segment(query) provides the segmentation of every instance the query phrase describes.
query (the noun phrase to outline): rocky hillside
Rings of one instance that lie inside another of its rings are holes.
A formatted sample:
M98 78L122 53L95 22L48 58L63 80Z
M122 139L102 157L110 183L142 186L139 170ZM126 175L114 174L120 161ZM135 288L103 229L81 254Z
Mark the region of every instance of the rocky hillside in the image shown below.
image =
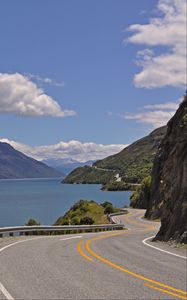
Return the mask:
M173 118L169 121L166 134L158 150L154 163L152 177L151 194L149 204L146 213L146 217L150 219L161 218L161 227L156 237L158 239L167 241L171 238L180 242L185 241L184 233L187 229L187 97L185 97L179 108Z
M16 150L11 146L9 144L0 142L0 179L6 179L27 178L40 178L57 177L61 177L61 173L32 158L31 158Z
M108 182L113 179L115 174L118 173L124 182L139 183L144 178L150 174L152 170L153 162L155 155L160 143L166 132L166 126L164 126L155 130L145 137L135 142L123 150L119 153L115 155L110 156L102 160L95 162L92 167L77 168L65 178L64 182L69 183L104 183Z

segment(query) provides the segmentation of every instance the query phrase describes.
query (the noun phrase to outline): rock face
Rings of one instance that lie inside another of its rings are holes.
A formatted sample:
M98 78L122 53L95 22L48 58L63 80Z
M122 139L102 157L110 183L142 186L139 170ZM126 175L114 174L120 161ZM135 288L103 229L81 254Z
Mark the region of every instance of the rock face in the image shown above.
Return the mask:
M161 218L161 227L156 237L156 239L167 241L173 239L179 242L186 242L185 231L187 231L187 98L186 95L179 108L173 118L169 121L166 135L163 140L160 146L154 162L152 175L151 194L150 201L145 216L150 219Z
M11 146L7 143L4 143L0 142L0 179L6 179L27 178L40 178L57 177L61 177L61 173L46 165L32 158L31 158L16 150Z

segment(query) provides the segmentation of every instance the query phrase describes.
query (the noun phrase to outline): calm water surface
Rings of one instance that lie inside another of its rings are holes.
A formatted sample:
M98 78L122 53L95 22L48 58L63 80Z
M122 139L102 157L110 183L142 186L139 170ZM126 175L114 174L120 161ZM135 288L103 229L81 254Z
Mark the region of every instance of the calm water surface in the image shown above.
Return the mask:
M124 205L129 205L129 197L132 192L102 192L100 189L101 185L77 185L61 184L59 178L57 179L36 179L14 180L0 180L0 226L11 226L24 225L29 218L35 218L40 221L41 224L53 224L59 216L63 215L73 204L81 199L94 200L100 203L107 201L111 201L115 207L124 207Z

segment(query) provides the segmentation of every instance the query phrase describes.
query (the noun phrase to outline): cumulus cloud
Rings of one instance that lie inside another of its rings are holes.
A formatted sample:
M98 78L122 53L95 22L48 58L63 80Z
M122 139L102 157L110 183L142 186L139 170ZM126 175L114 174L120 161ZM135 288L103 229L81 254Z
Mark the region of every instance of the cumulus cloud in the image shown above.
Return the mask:
M186 83L186 0L159 0L157 6L157 11L160 15L154 18L151 18L147 24L133 24L127 30L133 33L127 40L128 42L136 44L143 44L151 47L151 49L146 49L137 52L137 64L142 67L142 71L135 75L134 80L135 87L156 88L165 86L184 87ZM165 46L159 49L160 52L155 53L152 48L156 46Z
M177 109L179 105L179 101L175 101L177 102L171 102L149 105L143 106L144 110L143 112L133 113L126 113L122 115L125 119L130 120L136 120L138 124L139 123L140 123L151 126L151 128L156 128L167 124L167 123L174 114Z
M75 140L70 140L72 141L66 142L62 141L58 143L53 145L35 146L31 146L16 142L8 139L2 138L0 141L8 143L12 145L16 149L24 153L29 156L39 160L49 159L70 158L79 161L84 162L90 160L96 160L101 159L113 154L117 153L126 147L128 145L120 144L112 144L106 145L93 143L91 142L83 143L79 141Z
M51 97L44 93L43 89L40 88L33 82L27 77L19 73L10 74L4 73L0 73L0 113L13 114L25 116L46 116L61 117L74 116L76 113L72 110L63 110L57 102Z

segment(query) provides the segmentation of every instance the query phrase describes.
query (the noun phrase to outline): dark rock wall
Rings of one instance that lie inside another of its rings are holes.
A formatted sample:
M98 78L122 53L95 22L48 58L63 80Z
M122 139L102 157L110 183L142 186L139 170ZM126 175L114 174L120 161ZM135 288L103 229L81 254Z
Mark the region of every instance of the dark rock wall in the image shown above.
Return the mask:
M154 162L152 176L151 195L150 202L145 215L147 218L152 219L161 218L161 227L156 238L162 240L168 241L170 238L184 243L185 237L184 231L187 231L187 97L185 96L183 101L173 118L169 121L166 135L163 140L160 146Z

